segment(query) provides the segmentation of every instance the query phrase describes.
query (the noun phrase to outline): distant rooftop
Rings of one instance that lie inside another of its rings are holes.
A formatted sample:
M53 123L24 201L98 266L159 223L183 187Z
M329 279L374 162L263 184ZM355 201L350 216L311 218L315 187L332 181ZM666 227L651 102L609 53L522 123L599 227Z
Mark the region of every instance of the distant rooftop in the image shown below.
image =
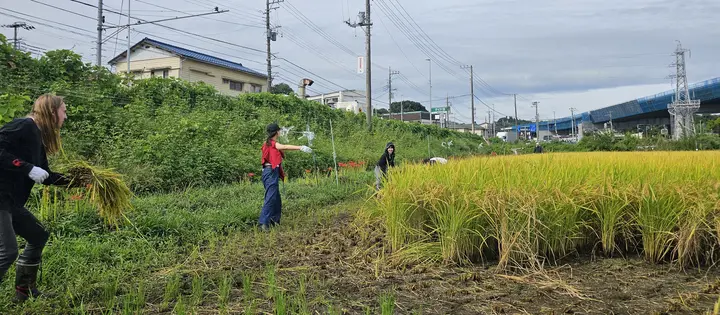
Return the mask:
M142 44L148 44L178 55L185 58L194 60L205 63L214 65L233 70L239 71L258 76L267 78L267 75L248 68L239 63L226 60L188 49L157 41L146 37L134 45L132 48L133 49ZM110 64L116 63L119 59L124 58L127 52L123 52L108 62Z

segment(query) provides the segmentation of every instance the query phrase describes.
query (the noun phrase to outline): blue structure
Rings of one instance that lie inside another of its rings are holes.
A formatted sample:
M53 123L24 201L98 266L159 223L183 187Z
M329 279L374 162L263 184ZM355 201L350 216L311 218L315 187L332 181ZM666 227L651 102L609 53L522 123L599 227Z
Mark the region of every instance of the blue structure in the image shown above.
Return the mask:
M615 122L631 121L644 119L665 118L669 118L668 105L673 102L675 91L670 90L665 92L614 105L599 109L575 114L574 118L576 126L585 123L602 124L611 120ZM692 99L701 101L700 109L698 113L716 113L720 112L720 77L696 83L689 86L689 92ZM567 131L571 129L572 121L572 117L569 116L556 119L557 129L553 121L540 121L540 130L561 131ZM519 130L529 130L534 133L536 129L535 124L517 126Z

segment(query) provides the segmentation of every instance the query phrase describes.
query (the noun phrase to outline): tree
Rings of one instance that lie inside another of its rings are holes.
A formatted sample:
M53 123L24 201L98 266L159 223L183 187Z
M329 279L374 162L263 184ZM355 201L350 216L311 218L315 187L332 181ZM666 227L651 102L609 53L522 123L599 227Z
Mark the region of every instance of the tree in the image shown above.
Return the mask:
M382 115L388 114L391 112L387 110L389 109L381 108L376 110L376 113Z
M515 118L510 116L506 117L502 117L497 120L497 125L501 127L514 126L515 124ZM534 124L534 121L522 120L524 119L518 119L518 125L533 124Z
M428 110L421 104L417 102L413 101L409 101L405 100L406 101L402 101L402 111L405 112L409 112L418 111L427 112ZM393 102L390 106L390 112L393 113L400 113L401 111L401 102Z
M284 83L274 85L270 90L270 93L275 94L280 94L289 95L295 92L293 90L288 84Z

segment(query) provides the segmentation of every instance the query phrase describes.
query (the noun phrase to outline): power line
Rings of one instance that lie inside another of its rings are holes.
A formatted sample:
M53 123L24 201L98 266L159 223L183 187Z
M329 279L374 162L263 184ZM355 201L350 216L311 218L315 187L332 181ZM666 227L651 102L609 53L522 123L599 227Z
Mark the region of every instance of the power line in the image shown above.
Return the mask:
M252 22L256 22L263 23L264 21L264 17L256 15L251 14L244 11L238 11L237 13L235 12L231 12L230 14L243 19L250 19L255 20ZM208 5L209 4L198 1L184 0L186 2L201 6L202 7L213 9L213 5L222 6L224 6L224 4L220 4L206 0L204 1L212 4L208 6ZM241 15L241 13L243 14L245 15Z
M49 7L79 16L84 17L90 19L94 21L97 21L97 18L95 17L90 16L82 14L69 10L59 7L55 6L42 2L35 0L30 0L30 1Z
M331 84L336 86L344 90L349 90L349 89L335 83L304 68L290 61L285 58L279 58L277 59L283 60L294 66L299 69L300 69L317 77L326 81Z
M250 27L257 28L264 28L263 26L259 25L244 24L217 19L206 17L201 17L201 18L209 20L221 22L234 25ZM158 5L148 2L141 0L134 0L134 1L147 4L156 7L169 10L173 12L181 13L189 15L188 11L182 11L176 10ZM137 11L139 10L135 10L133 11Z
M128 17L136 20L142 22L154 25L173 30L177 32L206 39L225 44L231 46L240 48L252 51L261 53L265 54L265 51L258 49L246 46L240 45L225 41L194 33L186 31L165 25L152 22L142 19L134 17L129 16L124 13L112 10L106 9L106 11ZM97 6L77 0L69 0L71 1L91 7L97 8Z
M284 0L287 5L288 12L316 33L344 52L354 57L358 55L355 52L345 46L325 32L316 25L296 8L292 4L289 0Z
M289 40L298 46L310 52L315 56L321 57L324 61L328 61L335 66L355 76L360 76L352 70L348 68L338 61L326 55L324 52L313 45L308 43L295 35L289 32L285 29L286 34L288 39Z
M504 113L500 112L496 110L492 107L487 104L481 99L476 95L475 94L475 98L482 104L490 110L494 112L507 117L511 116Z
M383 19L379 19L381 24L391 38L392 40L406 59L407 60L409 61L411 65L422 77L426 77L415 65L407 55L395 39L394 37L385 24L382 20Z
M400 14L409 24L412 29L416 30L419 38L429 44L427 46L432 51L436 52L436 56L437 56L441 59L443 59L456 66L460 66L463 64L456 60L448 54L431 39L427 34L415 21L409 14L402 5L398 1L398 6L396 6L394 0L387 0ZM400 9L398 9L399 5Z
M278 68L282 69L293 75L297 76L299 78L303 78L308 76L298 70L295 70L289 67L282 67L278 66ZM320 81L315 81L315 86L318 86L326 89L329 91L331 91L335 89L331 87ZM290 80L290 81L293 86L296 85L299 80Z
M50 23L53 23L67 27L81 31L86 32L92 33L90 31L70 25L41 18L36 16L0 7L0 10L3 10L22 15L32 17L30 18L36 19ZM38 24L50 27L57 28L56 26L52 26L41 22L33 21L28 19L28 21ZM84 34L73 32L74 33L80 35L89 37L95 39L94 37ZM9 16L20 19L24 19L21 17L13 16L8 14L3 15Z
M453 70L454 66L461 66L462 64L450 55L431 38L415 21L400 3L397 5L391 0L378 0L379 7L383 12L400 31L408 37L418 49L422 51L429 57L435 56L435 63L442 69L449 74L461 80L465 80L465 78L460 76L457 72ZM499 91L491 86L480 77L476 76L474 80L480 85L479 89L502 95L509 95ZM403 19L399 17L390 6L391 4ZM445 62L449 63L451 66L446 65ZM413 29L417 35L410 30ZM401 20L407 21L407 24Z
M46 26L52 29L66 32L71 33L89 38L95 39L95 38L88 35L79 33L74 31L65 29L55 26L48 24L47 24L30 19L21 17L14 15L1 12L0 11L0 15L3 15L17 19L24 20L26 20L35 24Z
M410 29L383 0L377 0L378 7L393 24L420 50L428 57L432 57L436 55L431 49L424 45L421 39L413 33ZM456 77L456 78L464 80L460 75L447 66L440 60L435 59L436 64L442 69L449 74Z

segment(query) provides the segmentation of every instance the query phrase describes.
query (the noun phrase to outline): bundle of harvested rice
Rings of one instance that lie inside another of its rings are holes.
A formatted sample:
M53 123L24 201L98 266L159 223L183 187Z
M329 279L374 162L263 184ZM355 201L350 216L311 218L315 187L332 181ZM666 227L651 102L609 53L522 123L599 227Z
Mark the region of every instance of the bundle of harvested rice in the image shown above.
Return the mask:
M71 186L79 187L86 186L89 198L89 202L98 208L100 216L109 224L117 226L125 211L132 208L130 201L132 196L132 192L122 180L121 175L109 169L105 169L93 166L86 162L82 161L73 161L68 164L68 170L65 175L72 181Z

